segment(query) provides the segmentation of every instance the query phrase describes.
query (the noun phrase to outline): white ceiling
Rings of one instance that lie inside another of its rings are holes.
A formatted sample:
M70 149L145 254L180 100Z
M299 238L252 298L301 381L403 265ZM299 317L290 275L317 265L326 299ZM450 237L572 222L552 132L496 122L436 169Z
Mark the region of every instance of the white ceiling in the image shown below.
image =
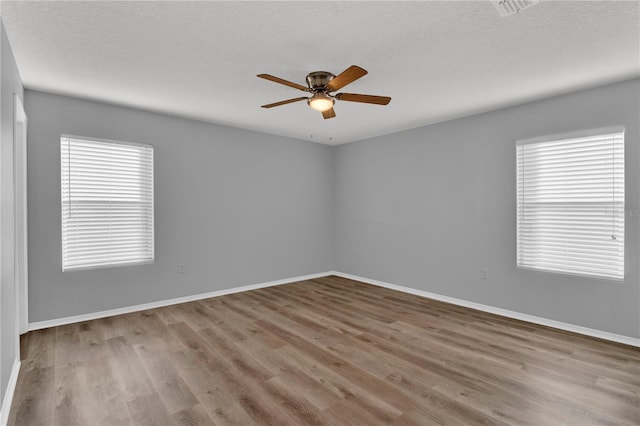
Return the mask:
M340 144L611 82L640 76L640 2L579 1L569 2L545 1L514 16L502 19L489 1L409 2L154 2L2 2L2 16L26 88L108 102L322 143ZM336 74L355 63L370 73L341 91L390 96L394 99L388 106L337 102L335 119L327 120L301 102L266 110L259 105L301 96L302 92L254 77L259 73L267 73L303 84L306 73L322 69Z

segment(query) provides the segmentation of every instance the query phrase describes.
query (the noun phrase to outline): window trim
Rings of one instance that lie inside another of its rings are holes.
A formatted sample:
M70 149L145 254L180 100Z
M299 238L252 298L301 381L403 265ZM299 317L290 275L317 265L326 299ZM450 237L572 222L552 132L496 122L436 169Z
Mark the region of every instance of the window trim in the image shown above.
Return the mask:
M518 230L520 219L518 216L518 154L517 149L519 146L531 144L558 141L571 139L595 137L603 135L619 133L625 135L626 127L618 125L598 128L558 133L517 140L515 143L516 150L515 155L516 160L515 165L516 178L515 187L515 205L516 217L515 244L516 270L532 271L538 273L551 274L559 276L584 278L599 281L604 281L624 284L627 275L626 271L627 267L626 257L628 252L626 248L626 234L624 240L623 273L623 277L612 277L592 275L574 272L559 271L539 268L528 266L521 266L518 261L519 234ZM626 212L626 195L627 185L625 180L623 190L624 195L623 202L623 212ZM626 168L626 149L625 156L622 161ZM625 235L627 230L626 225L624 229Z
M59 136L60 143L58 144L59 154L60 178L61 178L59 187L62 193L62 154L61 145L62 139L73 139L91 142L98 142L138 147L151 148L152 153L151 164L152 175L151 184L151 209L153 216L153 225L152 230L153 236L152 253L151 260L144 260L118 263L116 264L70 267L64 268L63 260L64 254L64 247L62 231L64 218L62 212L63 206L60 198L60 216L61 222L60 245L61 249L60 256L60 268L63 273L72 273L78 271L84 271L117 268L125 268L135 266L151 265L155 264L155 204L155 149L153 145L140 143L75 135L64 133Z
M540 143L564 140L569 139L594 137L611 133L625 133L625 126L610 126L606 127L561 133L547 135L525 139L519 140L516 141L516 146L525 145L535 143Z

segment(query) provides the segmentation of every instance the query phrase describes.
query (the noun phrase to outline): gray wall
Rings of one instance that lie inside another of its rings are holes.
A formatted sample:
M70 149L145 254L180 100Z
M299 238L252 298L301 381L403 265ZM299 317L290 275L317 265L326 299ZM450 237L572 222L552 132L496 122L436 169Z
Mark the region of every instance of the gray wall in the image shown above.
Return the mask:
M12 51L5 31L4 24L0 23L0 118L0 405L3 400L7 384L16 355L16 336L18 332L16 321L14 251L14 201L13 178L14 169L13 160L14 93L23 99L23 88Z
M515 140L578 130L624 124L626 128L626 209L638 212L640 189L639 164L640 80L633 80L488 113L340 146L335 151L335 232L336 270L457 298L632 337L640 337L639 216L631 213L626 215L625 281L619 282L516 269L516 179ZM480 280L480 268L489 268L489 280Z
M334 269L344 272L631 337L640 337L639 218L631 213L626 218L626 278L624 283L515 269L515 140L550 134L615 125L626 126L626 210L637 211L640 197L638 106L640 80L635 80L345 145L331 147L119 107L26 90L25 106L29 117L29 201L30 323ZM156 261L154 265L61 273L60 261L60 199L59 136L63 133L144 143L155 145L156 184ZM489 268L489 280L480 280L480 268ZM186 263L186 274L177 273L180 262Z
M331 270L332 202L331 148L327 146L125 108L26 90L25 108L28 116L29 294L30 322L59 318ZM154 145L155 170L155 264L151 265L83 271L61 272L60 187L60 137L62 133ZM186 263L185 273L178 274L178 263Z

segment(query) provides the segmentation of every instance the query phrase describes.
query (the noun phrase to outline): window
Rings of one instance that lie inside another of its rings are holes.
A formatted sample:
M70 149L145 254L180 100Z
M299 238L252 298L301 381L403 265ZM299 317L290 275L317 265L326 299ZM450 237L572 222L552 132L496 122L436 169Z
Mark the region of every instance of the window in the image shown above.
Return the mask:
M153 150L151 146L81 138L61 136L62 257L62 271L68 270L127 265L154 262L153 172Z
M552 140L548 138L517 142L517 265L521 267L595 277L624 279L624 129L616 128L568 135Z

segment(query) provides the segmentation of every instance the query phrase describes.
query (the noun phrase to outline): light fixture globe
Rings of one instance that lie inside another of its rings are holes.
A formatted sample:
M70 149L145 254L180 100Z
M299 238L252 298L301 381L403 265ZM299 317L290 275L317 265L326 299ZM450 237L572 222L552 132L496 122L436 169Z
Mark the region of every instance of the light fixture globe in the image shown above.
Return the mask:
M309 106L313 109L318 111L323 112L330 110L333 106L335 102L333 98L328 96L325 92L317 92L312 97L307 100Z

